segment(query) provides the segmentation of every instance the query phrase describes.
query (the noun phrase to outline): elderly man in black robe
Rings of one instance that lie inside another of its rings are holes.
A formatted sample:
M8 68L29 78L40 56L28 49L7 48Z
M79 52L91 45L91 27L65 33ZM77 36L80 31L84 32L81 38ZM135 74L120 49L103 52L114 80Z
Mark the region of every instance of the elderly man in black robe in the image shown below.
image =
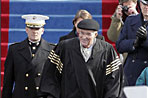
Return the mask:
M97 33L99 29L99 25L95 20L91 19L83 19L78 25L79 30L80 28L80 32L78 32L78 38L69 39L64 41L60 42L55 49L51 51L48 57L49 58L46 63L44 68L42 77L41 82L41 88L40 88L42 95L47 96L47 95L52 97L53 98L119 98L119 97L121 93L121 89L122 79L121 81L122 73L122 66L117 54L116 53L113 47L108 43L102 40L98 39L96 39Z

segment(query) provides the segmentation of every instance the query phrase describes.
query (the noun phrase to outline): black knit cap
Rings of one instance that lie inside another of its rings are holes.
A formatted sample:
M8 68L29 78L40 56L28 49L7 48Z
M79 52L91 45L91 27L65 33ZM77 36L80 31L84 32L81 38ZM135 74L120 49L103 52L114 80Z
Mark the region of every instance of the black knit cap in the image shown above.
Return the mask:
M80 21L77 26L79 29L90 30L98 31L100 26L99 26L98 22L93 19L85 19L81 21Z

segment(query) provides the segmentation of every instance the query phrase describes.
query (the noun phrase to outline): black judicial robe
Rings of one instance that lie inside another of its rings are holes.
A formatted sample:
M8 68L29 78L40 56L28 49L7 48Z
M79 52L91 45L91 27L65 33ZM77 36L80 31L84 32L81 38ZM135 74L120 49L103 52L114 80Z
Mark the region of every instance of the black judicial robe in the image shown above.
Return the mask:
M121 63L115 51L112 46L108 43L104 41L97 39L95 44L93 47L92 54L87 62L85 62L81 53L80 48L80 43L78 38L72 38L74 39L65 40L58 44L58 45L55 49L51 51L48 57L49 58L46 62L43 71L43 73L41 81L40 89L42 93L51 95L55 98L118 98L119 96L120 91L121 87L121 80L120 82L121 71L120 69Z

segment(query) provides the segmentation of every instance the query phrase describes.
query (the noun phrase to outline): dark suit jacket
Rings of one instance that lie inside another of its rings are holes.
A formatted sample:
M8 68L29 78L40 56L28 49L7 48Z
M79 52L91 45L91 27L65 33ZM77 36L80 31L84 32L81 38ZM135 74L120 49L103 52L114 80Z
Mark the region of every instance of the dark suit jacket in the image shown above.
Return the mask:
M76 33L74 32L76 32L75 27L70 33L64 36L61 36L59 40L59 42L63 40L70 39L76 37L78 37ZM104 37L105 36L99 35L98 34L97 38L103 40L105 40Z
M48 55L51 49L53 49L54 45L49 43L42 39L41 40L41 44L40 44L36 53L34 57L32 58L31 50L28 43L28 41L27 39L23 41L22 42L13 44L9 46L8 54L5 62L4 79L4 83L2 95L2 98L36 98L40 81L40 79L42 72L43 66L48 57Z

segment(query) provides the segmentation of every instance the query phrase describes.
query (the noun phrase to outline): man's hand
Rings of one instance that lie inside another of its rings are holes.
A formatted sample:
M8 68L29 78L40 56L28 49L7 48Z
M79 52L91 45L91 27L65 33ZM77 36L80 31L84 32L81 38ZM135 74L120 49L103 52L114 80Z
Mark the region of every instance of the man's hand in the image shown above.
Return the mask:
M123 15L122 10L122 5L118 5L116 11L116 18L120 19L122 16Z
M141 26L138 30L136 36L140 38L139 39L144 41L145 40L147 39L147 32L145 24L144 26Z
M129 7L127 15L129 15L136 14L134 15L138 14L138 13L136 9L137 8L131 7Z
M134 43L134 47L136 48L140 46L147 38L147 32L145 24L144 26L141 26L138 30L136 35L136 39Z

